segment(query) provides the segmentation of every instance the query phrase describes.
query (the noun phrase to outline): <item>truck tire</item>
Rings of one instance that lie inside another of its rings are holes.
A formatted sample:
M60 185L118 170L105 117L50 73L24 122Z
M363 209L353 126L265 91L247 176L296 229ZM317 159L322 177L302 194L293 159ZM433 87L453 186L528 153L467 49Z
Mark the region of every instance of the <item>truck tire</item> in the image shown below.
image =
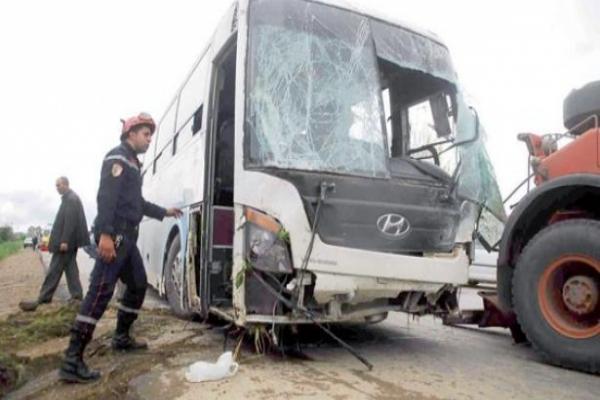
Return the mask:
M595 115L600 117L600 81L596 81L587 84L581 88L572 91L565 99L563 105L563 118L565 127L570 130L590 116ZM585 124L571 133L575 134L580 134L594 127L591 120L589 124Z
M600 285L600 247L598 243L600 236L600 221L580 219L556 223L542 230L529 242L518 261L513 279L513 303L517 318L527 337L537 351L543 355L550 363L592 373L600 373L600 302L598 296Z
M186 307L181 305L181 298L183 295L183 290L182 283L178 282L177 275L180 267L178 257L181 247L179 232L173 238L169 246L164 272L166 297L173 312L179 317L185 319L192 319L193 315Z

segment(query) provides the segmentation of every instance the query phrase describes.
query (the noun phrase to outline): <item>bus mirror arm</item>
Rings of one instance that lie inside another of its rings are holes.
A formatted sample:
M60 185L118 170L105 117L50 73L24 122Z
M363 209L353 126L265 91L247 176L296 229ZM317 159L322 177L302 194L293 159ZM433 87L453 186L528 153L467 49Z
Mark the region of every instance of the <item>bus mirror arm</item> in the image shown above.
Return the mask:
M458 142L454 141L452 145L446 148L439 152L440 155L445 153L457 147L476 142L480 139L480 120L477 112L474 107L469 107L473 113L475 117L475 122L474 137L466 139ZM435 145L437 144L432 144Z
M329 192L334 193L335 193L335 183L331 182L322 181L320 185L320 200L324 202Z
M311 236L309 242L298 276L303 276L303 275L307 268L309 260L313 250L314 242L319 221L321 212L321 206L326 200L329 191L335 192L335 183L330 183L325 181L321 181L319 188L320 188L320 192L317 203L313 223L311 229ZM294 293L294 296L297 300L299 297L300 284L298 285Z

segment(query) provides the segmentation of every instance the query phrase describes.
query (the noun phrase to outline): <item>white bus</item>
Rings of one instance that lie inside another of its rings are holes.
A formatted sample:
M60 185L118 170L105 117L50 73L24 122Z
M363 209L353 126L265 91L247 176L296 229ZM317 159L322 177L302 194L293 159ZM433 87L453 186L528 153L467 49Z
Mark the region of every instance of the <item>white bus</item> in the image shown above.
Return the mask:
M479 119L466 105L446 46L431 33L331 0L241 0L232 5L160 120L152 149L145 157L143 195L152 202L182 207L185 216L177 221L142 221L138 242L151 284L164 293L175 312L183 316L215 314L239 325L353 321L374 322L384 319L390 311L443 314L456 310L456 287L466 284L478 218L483 205L490 215L503 216L497 186L483 146Z

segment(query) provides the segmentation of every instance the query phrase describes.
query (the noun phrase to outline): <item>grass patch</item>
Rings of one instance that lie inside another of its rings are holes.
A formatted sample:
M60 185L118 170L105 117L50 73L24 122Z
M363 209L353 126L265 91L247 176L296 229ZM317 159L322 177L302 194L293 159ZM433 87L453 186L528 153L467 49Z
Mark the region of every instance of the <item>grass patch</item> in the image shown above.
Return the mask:
M20 241L16 241L6 242L0 243L0 260L1 260L19 251L23 246L23 241L19 240Z
M33 344L41 343L54 338L67 336L71 327L77 311L76 306L65 305L61 307L41 306L36 312L11 314L5 321L0 321L0 349L10 349L13 353Z
M59 354L45 356L32 359L24 357L20 357L14 354L10 354L0 353L0 398L2 398L11 392L18 389L26 383L42 374L50 371L56 368L61 359L61 355Z
M12 390L19 386L23 379L24 367L20 361L16 356L3 353L0 353L0 397L4 396Z
M21 386L28 380L49 368L55 368L60 355L53 355L32 359L20 357L16 355L18 351L54 338L67 336L76 314L76 306L67 305L60 307L50 305L41 307L36 312L11 314L5 321L0 321L0 398Z

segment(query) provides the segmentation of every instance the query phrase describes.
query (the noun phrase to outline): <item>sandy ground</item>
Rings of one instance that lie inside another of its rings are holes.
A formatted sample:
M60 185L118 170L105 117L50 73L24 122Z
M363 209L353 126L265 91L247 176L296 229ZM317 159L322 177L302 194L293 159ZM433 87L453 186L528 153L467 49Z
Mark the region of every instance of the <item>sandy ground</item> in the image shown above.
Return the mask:
M162 399L309 399L597 399L600 392L600 377L548 366L528 347L514 345L507 331L454 328L447 327L432 318L410 319L401 314L394 314L380 324L369 326L352 326L339 330L338 334L376 366L371 372L345 351L320 335L314 335L302 345L305 358L255 355L249 341L242 347L239 372L231 378L216 382L195 384L186 382L184 375L187 366L198 360L214 361L223 352L223 331L217 327L179 320L166 313L160 300L151 295L144 315L136 326L135 333L149 341L149 351L132 355L114 354L109 348L111 331L114 326L114 311L109 312L102 322L86 356L91 366L102 371L103 377L99 383L84 386L59 384L56 380L57 357L46 371L7 398L14 399ZM15 289L0 291L1 312L15 312L19 298L34 295L41 280L42 269L39 260L30 253L23 252L0 263L0 285L15 282ZM64 349L67 339L55 339L28 350L31 357L58 354ZM80 262L82 274L90 269L90 262L82 258ZM235 342L229 341L228 348L232 348Z
M9 257L1 262L0 275L0 319L5 318L9 314L16 311L21 300L33 300L37 298L44 275L44 270L42 266L41 254L30 249L26 249L14 255Z

